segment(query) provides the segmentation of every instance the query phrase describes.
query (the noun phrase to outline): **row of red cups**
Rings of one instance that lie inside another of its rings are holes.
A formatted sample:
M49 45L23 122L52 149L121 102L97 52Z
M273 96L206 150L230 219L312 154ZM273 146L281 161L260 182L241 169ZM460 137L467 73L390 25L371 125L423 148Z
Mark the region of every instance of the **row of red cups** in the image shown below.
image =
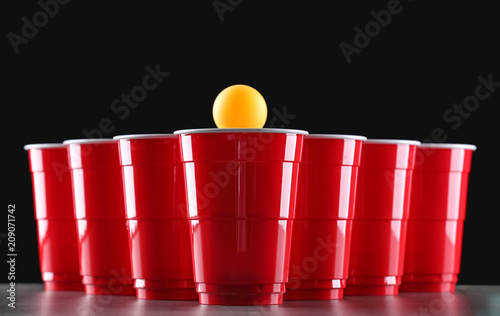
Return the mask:
M143 299L199 299L201 304L279 304L285 299L338 299L345 295L380 295L397 294L399 289L410 291L453 291L459 269L468 175L474 146L451 144L420 144L414 141L374 140L348 135L307 135L304 131L273 129L204 129L177 131L177 135L165 134L119 136L114 139L72 140L59 144L25 145L29 153L39 238L40 266L46 290L78 290L84 287L87 294L135 295Z

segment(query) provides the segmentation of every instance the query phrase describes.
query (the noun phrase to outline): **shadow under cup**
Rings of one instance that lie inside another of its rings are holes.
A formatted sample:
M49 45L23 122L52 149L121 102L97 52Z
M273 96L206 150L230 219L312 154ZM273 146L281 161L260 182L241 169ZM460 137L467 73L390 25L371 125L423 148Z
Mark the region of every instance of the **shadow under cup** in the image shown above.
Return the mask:
M178 137L172 134L117 135L119 145L124 184L132 266L132 275L138 299L193 300L198 299L193 279L190 238L187 216L184 176L179 147Z
M28 151L30 167L32 178L35 215L37 222L38 240L40 269L46 290L71 291L83 291L82 278L79 272L77 227L74 217L71 181L68 164L68 156L66 146L62 144L31 144L24 147Z
M304 131L276 129L202 129L178 131L185 174L194 269L194 279L201 304L232 305L265 305L281 303L288 275L292 222L294 216L299 162L301 155Z

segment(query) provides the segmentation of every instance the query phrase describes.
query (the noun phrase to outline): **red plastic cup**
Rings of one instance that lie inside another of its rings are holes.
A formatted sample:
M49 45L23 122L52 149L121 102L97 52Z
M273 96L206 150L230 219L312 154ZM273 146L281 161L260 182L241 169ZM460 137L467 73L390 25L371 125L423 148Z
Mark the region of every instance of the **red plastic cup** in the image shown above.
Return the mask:
M184 167L194 271L194 279L201 304L230 305L268 305L281 303L288 276L292 224L295 208L298 171L305 131L278 129L200 129L177 131L181 145L182 160Z
M460 263L468 184L468 180L471 164L472 152L477 149L475 145L455 144L423 144L417 148L415 169L413 175L412 194L408 224L404 273L400 290L408 292L454 292L460 267Z
M414 166L416 146L421 143L417 141L395 140L381 140L373 139L364 142L359 169L354 220L353 224L351 250L347 284L344 295L397 295L403 274L406 230L409 208L412 172Z
M32 180L35 211L35 217L37 221L39 257L40 269L46 290L63 291L83 291L82 279L79 270L77 229L74 216L70 174L68 164L68 157L66 146L62 144L31 144L23 147L28 153Z
M296 211L293 227L293 232L289 279L284 297L288 300L318 300L341 299L346 283L348 269L352 222L354 215L354 206L357 176L363 140L367 139L361 136L341 135L306 135L304 139L302 158L300 166Z
M198 300L193 279L190 239L189 235L183 167L180 158L180 153L178 137L172 134L119 135L113 139L118 139L124 184L132 267L132 276L138 299L192 300Z
M121 170L117 141L109 139L80 139L64 141L68 148L72 179L75 216L78 224L80 263L80 267L86 294L101 295L136 295L131 275L127 226L126 221Z

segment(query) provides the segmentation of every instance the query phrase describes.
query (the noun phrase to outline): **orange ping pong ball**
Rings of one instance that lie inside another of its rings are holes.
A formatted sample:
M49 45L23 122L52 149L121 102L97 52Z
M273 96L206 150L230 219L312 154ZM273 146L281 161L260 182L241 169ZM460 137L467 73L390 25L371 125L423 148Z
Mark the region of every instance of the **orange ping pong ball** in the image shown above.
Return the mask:
M237 84L228 87L221 91L214 101L213 110L213 118L218 128L262 128L266 122L267 116L267 108L266 103L262 95L255 89L247 85Z

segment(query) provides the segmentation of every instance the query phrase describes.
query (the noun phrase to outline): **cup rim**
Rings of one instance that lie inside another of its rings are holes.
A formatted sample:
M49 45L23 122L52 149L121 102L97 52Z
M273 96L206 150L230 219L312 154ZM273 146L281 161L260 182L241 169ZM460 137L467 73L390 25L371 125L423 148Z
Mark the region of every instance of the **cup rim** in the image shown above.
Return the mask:
M177 136L171 133L170 134L166 133L160 133L156 134L153 133L149 134L136 134L118 135L113 137L113 140L117 140L136 139L146 139L165 138L177 138Z
M82 144L87 143L91 144L96 143L115 143L116 141L111 138L88 138L86 139L71 139L63 141L64 146L65 145L76 144Z
M33 149L43 149L58 148L62 148L67 147L62 143L35 143L33 144L27 144L23 146L23 149L26 151Z
M307 138L311 139L312 138L319 138L338 139L351 139L365 141L367 140L367 137L359 135L338 134L337 134L309 134L308 133Z
M435 148L450 149L466 149L474 151L477 149L477 146L472 144L454 143L422 143L418 146L421 147Z
M374 144L402 144L413 145L417 145L417 146L421 144L421 142L416 140L393 139L392 139L368 139L363 143Z
M306 135L310 134L307 131L295 129L290 129L268 128L202 128L198 129L188 129L178 130L174 131L173 135L178 135L207 133L289 133Z

